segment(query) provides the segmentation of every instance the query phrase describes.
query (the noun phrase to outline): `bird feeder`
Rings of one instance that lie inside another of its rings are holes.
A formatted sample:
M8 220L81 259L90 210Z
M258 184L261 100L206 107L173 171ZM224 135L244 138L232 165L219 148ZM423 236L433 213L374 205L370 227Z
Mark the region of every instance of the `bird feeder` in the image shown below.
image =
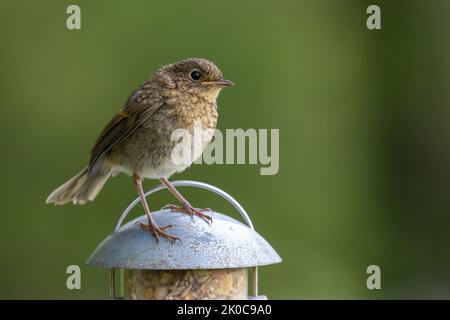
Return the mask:
M152 213L157 225L175 225L170 231L173 236L180 237L181 241L172 242L162 238L159 242L148 231L139 227L138 222L145 223L148 218L144 215L122 225L130 210L139 203L140 199L136 198L121 215L112 234L107 237L96 249L89 258L87 262L90 266L110 269L110 298L139 299L191 300L210 299L224 300L233 299L267 299L258 293L258 266L280 263L281 259L269 243L256 232L247 213L235 199L221 189L205 183L193 181L174 181L173 186L187 186L208 190L219 195L233 205L243 218L244 224L226 215L216 212L209 213L213 219L211 226L198 217L191 217L184 213L162 210ZM119 297L116 293L116 270L120 271L121 292ZM248 270L252 268L252 295L248 296ZM166 187L159 185L146 192L146 197Z

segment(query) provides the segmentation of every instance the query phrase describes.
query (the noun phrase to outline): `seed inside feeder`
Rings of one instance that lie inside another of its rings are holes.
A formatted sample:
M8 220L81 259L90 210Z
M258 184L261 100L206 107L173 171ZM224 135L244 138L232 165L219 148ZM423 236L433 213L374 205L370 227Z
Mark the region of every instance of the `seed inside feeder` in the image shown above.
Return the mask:
M125 299L142 300L241 300L247 299L248 294L247 290L248 286L247 271L245 268L231 269L215 269L209 270L205 269L191 270L148 270L128 269L124 270L125 290L124 295Z

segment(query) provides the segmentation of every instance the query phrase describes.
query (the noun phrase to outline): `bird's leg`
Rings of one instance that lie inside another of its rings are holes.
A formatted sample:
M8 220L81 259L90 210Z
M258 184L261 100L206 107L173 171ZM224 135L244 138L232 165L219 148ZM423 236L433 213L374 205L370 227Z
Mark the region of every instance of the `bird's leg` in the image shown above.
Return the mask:
M209 224L213 223L212 222L212 217L202 212L207 211L213 211L209 208L203 209L197 209L190 205L189 203L176 189L166 178L161 178L160 180L168 189L178 200L183 206L178 206L170 204L163 207L163 209L169 209L172 211L183 212L188 214L192 216L194 215L198 216Z
M151 232L156 238L159 243L159 235L172 241L180 240L179 238L171 235L165 232L165 230L172 227L172 225L162 227L158 227L153 218L146 200L142 185L142 179L136 174L133 175L134 182L138 191L144 210L147 216L149 222L148 224L140 223L139 224L141 227Z

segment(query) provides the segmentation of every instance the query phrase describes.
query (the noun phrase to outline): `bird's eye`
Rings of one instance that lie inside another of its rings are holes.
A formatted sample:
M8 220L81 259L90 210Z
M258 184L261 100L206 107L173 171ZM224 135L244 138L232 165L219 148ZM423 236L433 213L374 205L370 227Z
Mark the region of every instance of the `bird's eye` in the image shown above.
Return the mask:
M197 81L202 77L202 76L201 72L197 70L193 70L192 72L191 70L190 76L192 80Z

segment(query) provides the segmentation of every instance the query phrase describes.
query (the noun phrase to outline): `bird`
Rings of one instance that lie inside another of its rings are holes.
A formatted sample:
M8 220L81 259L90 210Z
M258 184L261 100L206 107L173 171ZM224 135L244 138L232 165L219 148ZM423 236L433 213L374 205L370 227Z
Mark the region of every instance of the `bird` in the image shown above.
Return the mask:
M223 88L234 86L233 82L224 78L220 69L212 62L203 58L191 58L163 66L156 71L133 92L115 115L101 132L91 149L89 163L79 173L57 188L46 198L46 203L61 205L72 202L81 205L94 200L110 177L123 173L133 178L134 183L149 223L140 223L141 227L147 230L159 241L159 236L175 242L179 238L166 232L174 225L158 226L153 217L146 199L143 187L143 179L159 179L175 197L180 202L179 206L170 204L164 207L174 211L187 213L191 216L198 216L211 224L212 218L204 213L211 209L195 209L168 180L174 174L185 170L200 156L213 137L212 131L216 128L218 116L217 98ZM200 152L184 161L173 161L173 151L181 139L173 139L173 132L179 128L193 134L194 124L199 124L207 131L202 137Z

